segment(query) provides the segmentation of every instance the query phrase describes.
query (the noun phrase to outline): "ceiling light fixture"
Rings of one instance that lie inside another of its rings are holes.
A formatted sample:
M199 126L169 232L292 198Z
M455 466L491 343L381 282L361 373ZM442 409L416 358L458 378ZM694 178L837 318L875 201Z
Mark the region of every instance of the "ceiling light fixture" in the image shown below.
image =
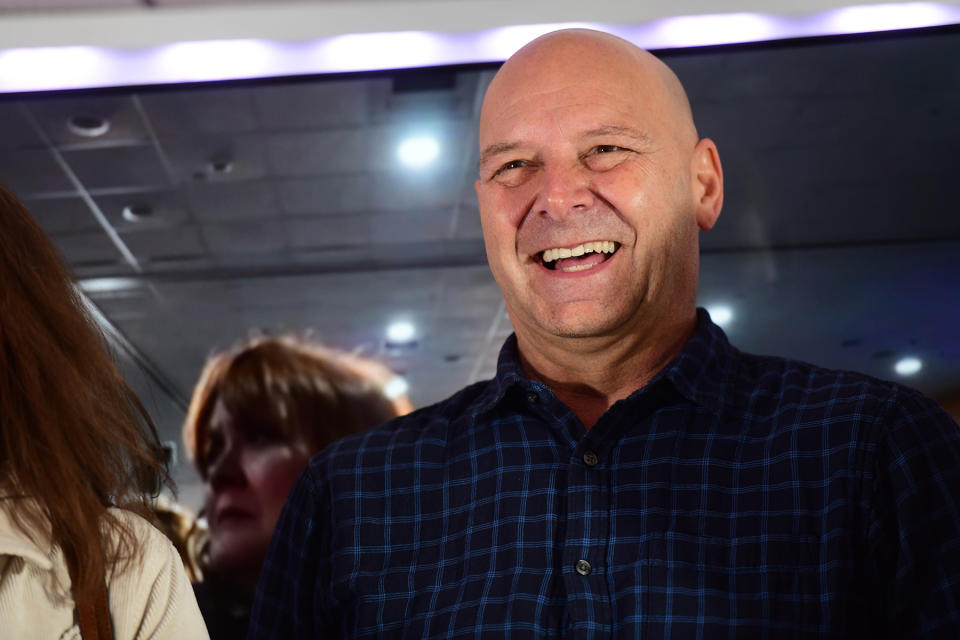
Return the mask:
M227 174L233 171L234 165L233 160L229 157L225 155L218 155L209 159L207 165L207 172L213 174Z
M400 161L407 167L417 169L424 168L434 162L438 156L440 151L440 146L436 138L429 136L418 136L409 138L401 142L397 149L397 155Z
M416 333L415 327L412 323L405 321L397 321L388 326L387 331L387 338L390 343L398 345L408 343L412 341Z
M107 293L135 289L142 286L142 282L138 279L118 277L104 277L100 278L90 278L79 280L78 285L84 292L90 294Z
M533 37L563 27L582 26L579 22L504 26L469 33L403 32L347 34L298 43L239 39L175 43L133 50L105 47L64 47L0 48L0 93L137 85L169 84L190 81L209 81L408 68L502 61ZM945 2L894 2L803 13L740 13L671 16L638 25L590 24L648 49L658 49L723 44L949 25L960 22L960 5ZM131 27L140 27L139 18L131 20Z
M122 211L122 216L124 220L134 223L140 222L152 216L153 210L150 205L141 203L133 203L125 206Z
M82 114L69 117L67 123L67 127L73 134L84 137L90 138L102 136L110 130L110 123L108 119L99 116L87 114Z
M385 395L389 398L393 399L404 395L409 391L409 386L406 380L403 377L397 376L389 380L384 386L383 390Z
M713 322L722 327L726 327L733 321L734 317L733 311L729 306L723 305L717 305L706 308Z
M923 364L921 360L915 357L905 357L896 362L894 369L896 373L902 376L911 376L919 372L922 368Z

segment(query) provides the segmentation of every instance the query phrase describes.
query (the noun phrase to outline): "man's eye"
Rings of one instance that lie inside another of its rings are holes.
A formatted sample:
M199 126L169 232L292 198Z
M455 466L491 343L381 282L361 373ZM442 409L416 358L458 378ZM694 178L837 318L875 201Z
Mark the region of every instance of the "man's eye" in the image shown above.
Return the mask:
M494 177L508 171L525 167L527 165L526 161L522 160L514 160L504 164L495 172Z
M606 171L614 168L624 161L632 150L616 145L597 145L582 156L582 160L588 169L595 171Z
M498 183L504 186L511 187L518 186L526 182L533 174L538 165L535 161L519 159L517 160L512 160L503 164L491 175L490 180Z

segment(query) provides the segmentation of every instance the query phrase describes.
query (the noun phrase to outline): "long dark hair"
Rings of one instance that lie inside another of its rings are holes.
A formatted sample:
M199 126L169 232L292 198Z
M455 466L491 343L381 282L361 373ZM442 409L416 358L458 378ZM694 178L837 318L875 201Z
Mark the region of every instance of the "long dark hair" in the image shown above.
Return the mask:
M103 589L105 572L124 567L140 555L140 541L107 508L113 506L129 509L150 519L149 501L163 484L171 484L162 457L157 433L147 413L114 364L103 335L89 315L58 252L22 204L9 192L0 186L0 481L12 520L37 541L37 532L48 531L54 544L60 548L70 574L75 600L92 602Z

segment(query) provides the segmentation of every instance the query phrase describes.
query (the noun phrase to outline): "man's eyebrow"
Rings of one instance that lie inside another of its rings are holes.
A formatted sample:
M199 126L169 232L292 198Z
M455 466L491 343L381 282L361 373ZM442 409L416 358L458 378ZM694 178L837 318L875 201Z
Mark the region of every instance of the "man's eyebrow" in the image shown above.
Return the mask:
M602 126L586 131L581 135L584 137L599 137L611 135L620 135L629 137L643 143L649 143L649 137L640 130L632 127L617 125L602 125ZM486 146L480 154L480 165L483 165L491 156L514 151L522 147L521 143L515 142L499 142Z
M489 145L483 149L480 155L480 165L484 164L489 158L491 156L516 150L521 146L519 143L513 142L500 142Z
M617 125L604 125L584 132L582 137L599 137L611 135L622 135L633 138L644 143L649 142L649 137L640 130L632 127Z

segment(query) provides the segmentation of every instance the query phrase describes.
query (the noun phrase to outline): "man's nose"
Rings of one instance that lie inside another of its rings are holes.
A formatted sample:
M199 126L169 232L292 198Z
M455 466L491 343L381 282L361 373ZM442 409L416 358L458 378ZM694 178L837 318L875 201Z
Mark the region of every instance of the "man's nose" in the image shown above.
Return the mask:
M596 197L591 189L591 174L579 164L566 166L558 165L544 167L542 175L540 192L535 207L538 212L558 219L571 214L589 210L594 206Z

